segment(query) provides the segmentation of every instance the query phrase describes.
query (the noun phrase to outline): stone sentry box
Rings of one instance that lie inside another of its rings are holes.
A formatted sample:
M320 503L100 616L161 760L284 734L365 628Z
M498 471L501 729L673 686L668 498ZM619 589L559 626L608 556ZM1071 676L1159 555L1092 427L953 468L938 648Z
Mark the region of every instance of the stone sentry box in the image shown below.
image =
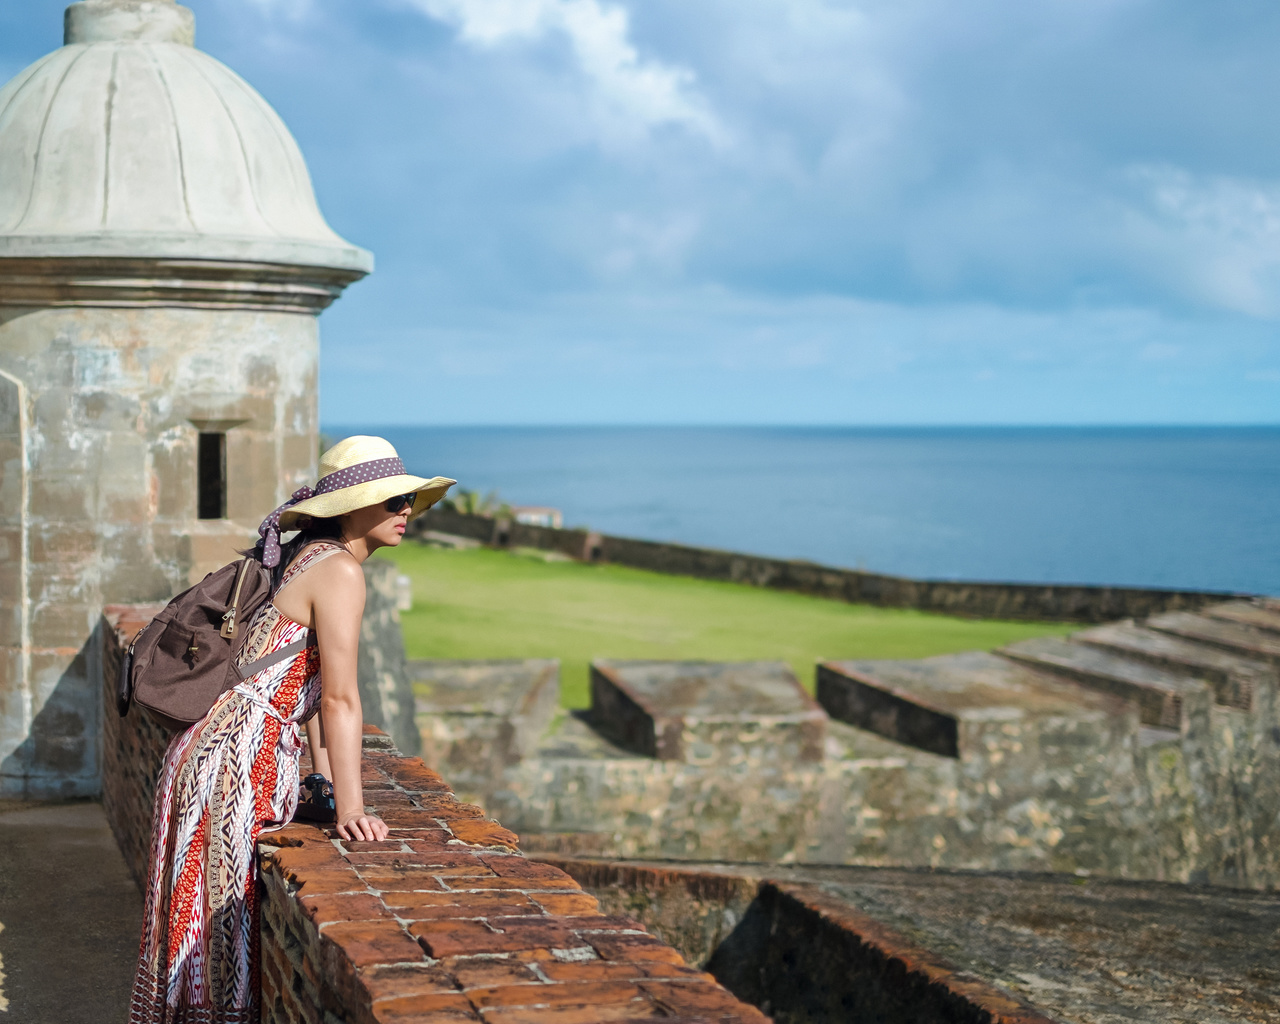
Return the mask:
M591 664L591 724L623 748L661 760L707 765L763 767L822 761L828 715L799 685L788 665L777 662L623 661L597 660Z
M317 452L317 314L373 266L370 254L344 241L328 227L316 204L304 160L283 122L257 93L224 65L194 48L194 16L171 0L89 0L67 8L65 45L31 65L0 90L0 791L31 796L87 795L98 790L98 705L91 634L103 603L164 600L247 543L262 516L312 475Z

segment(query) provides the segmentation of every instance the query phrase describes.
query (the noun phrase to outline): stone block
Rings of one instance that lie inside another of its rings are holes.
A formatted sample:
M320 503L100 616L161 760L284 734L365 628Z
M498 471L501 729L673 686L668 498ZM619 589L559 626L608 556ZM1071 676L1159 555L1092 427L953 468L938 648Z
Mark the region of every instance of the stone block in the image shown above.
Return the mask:
M416 700L416 719L426 762L458 780L491 777L532 754L555 714L559 698L559 661L531 659L527 660L415 660L407 664Z
M252 547L258 539L239 525L228 520L203 520L191 525L187 531L190 538L189 555L191 562L188 572L188 583L196 583L208 573L214 571L239 557L239 551Z
M34 469L30 475L30 496L29 505L33 519L46 517L54 521L67 521L74 522L83 527L94 519L89 510L96 493L96 481L86 479L84 472L55 472L42 465L40 469Z
M227 516L232 519L258 522L278 504L277 497L284 492L282 468L278 463L275 439L272 434L256 429L238 427L227 432L226 457L227 489L226 502Z
M317 439L314 433L286 433L282 442L282 450L284 465L295 469L302 477L298 484L314 480L317 446Z
M1117 653L1207 681L1212 686L1216 701L1230 708L1252 709L1254 691L1276 680L1277 671L1263 660L1197 643L1127 622L1114 622L1070 635L1074 641Z
M87 605L69 603L42 604L32 609L30 615L30 631L32 644L38 648L51 648L63 645L74 637L87 638L100 614L100 610Z
M1264 602L1252 601L1238 601L1210 606L1203 611L1207 616L1254 627L1274 633L1280 633L1280 610Z
M37 563L65 564L73 567L79 567L94 559L97 553L98 539L94 531L41 519L32 523L29 536L31 561Z
M142 408L137 397L129 394L96 388L87 388L77 392L73 397L72 412L77 421L92 429L127 432L132 435L138 431Z
M394 562L374 557L363 564L366 587L366 599L362 622L357 674L365 721L386 731L402 754L415 755L420 752L421 743L415 717L414 695L406 662L403 639L396 599L397 570Z
M30 731L23 745L30 753L26 759L27 791L32 796L82 795L96 791L99 710L96 681L88 680L84 653L69 654L59 651L35 651L31 656L33 701Z
M185 430L179 427L164 431L150 447L151 469L151 487L155 497L157 518L182 519L184 526L193 517L197 496L196 457L196 432L188 426Z
M143 437L133 432L114 431L96 453L92 473L97 480L98 496L98 516L103 522L122 523L140 526L146 523L152 515L148 447Z
M1170 612L1149 618L1143 624L1157 631L1227 651L1266 661L1274 666L1280 666L1280 636L1269 630L1231 620L1187 612Z
M13 646L0 647L0 763L6 762L27 738L31 716L30 695L23 679L23 655L20 648Z
M77 432L73 413L75 392L70 388L45 387L33 396L34 424L46 442L52 442L51 447L64 449L60 455L56 454L48 462L63 469L71 460L79 461L83 457L80 446L70 444L71 435Z
M1059 675L1095 690L1135 701L1138 705L1142 723L1147 726L1176 730L1182 725L1184 700L1209 689L1209 684L1185 673L1159 667L1093 646L1075 643L1056 637L1031 638L1002 648L999 653L1021 663Z
M785 662L622 661L596 660L591 665L591 724L623 748L657 759L697 764L759 768L822 760L827 714L806 694Z
M23 621L22 610L20 600L16 597L0 597L0 647L20 647L24 642L22 627ZM0 590L7 589L18 589L6 587L2 574L0 574Z
M949 757L983 754L985 744L978 739L988 724L1029 724L1079 720L1099 721L1110 715L1125 715L1134 709L1126 701L1075 687L1046 674L982 651L913 661L832 661L818 665L818 700L832 717L904 744Z

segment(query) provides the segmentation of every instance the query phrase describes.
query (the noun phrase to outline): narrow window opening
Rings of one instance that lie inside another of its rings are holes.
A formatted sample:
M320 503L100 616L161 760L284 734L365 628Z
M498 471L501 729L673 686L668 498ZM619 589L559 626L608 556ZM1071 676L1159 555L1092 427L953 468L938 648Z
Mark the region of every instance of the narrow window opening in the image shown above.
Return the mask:
M198 495L198 518L203 519L221 519L226 517L226 435L222 433L211 433L201 432L198 436L197 471Z

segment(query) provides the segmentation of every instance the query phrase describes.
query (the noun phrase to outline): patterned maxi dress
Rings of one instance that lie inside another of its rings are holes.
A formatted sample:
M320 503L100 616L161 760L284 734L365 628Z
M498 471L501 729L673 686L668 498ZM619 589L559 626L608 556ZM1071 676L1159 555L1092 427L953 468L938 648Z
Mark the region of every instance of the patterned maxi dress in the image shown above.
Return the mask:
M306 637L305 649L268 667L221 695L203 719L171 739L157 784L143 935L131 1002L129 1024L258 1024L259 929L255 845L261 832L289 821L297 807L302 723L316 711L321 697L319 658L314 632L282 615L269 600L252 618L238 664L249 664ZM285 572L280 591L309 567L340 548L319 545L306 550Z

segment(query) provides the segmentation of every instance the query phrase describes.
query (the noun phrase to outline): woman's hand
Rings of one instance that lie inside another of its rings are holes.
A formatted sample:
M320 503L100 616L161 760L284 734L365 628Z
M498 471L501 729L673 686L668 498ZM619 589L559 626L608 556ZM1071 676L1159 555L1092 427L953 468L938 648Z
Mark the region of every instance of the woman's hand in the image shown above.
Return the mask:
M343 839L355 841L381 841L386 839L389 833L388 826L377 816L360 811L348 813L339 817L336 830Z

